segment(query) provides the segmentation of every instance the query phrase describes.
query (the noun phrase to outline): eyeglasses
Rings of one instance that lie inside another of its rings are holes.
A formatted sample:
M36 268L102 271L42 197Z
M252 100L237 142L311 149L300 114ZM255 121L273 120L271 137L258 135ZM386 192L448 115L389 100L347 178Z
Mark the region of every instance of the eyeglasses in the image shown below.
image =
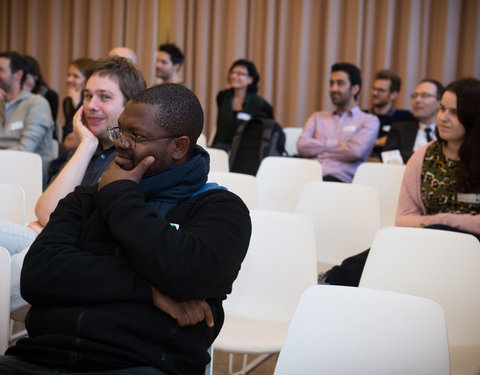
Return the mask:
M437 96L432 94L426 93L413 93L409 96L413 99L417 99L415 98L420 97L422 99L426 99L431 97L436 98L437 98Z
M117 127L111 128L113 127L107 127L108 134L110 139L114 142L118 139L120 139L121 144L127 148L135 148L137 143L159 140L173 139L181 137L177 135L169 136L165 136L153 138L143 138L139 136L134 135Z
M371 91L373 92L386 93L388 92L388 90L381 88L371 87Z
M230 70L229 75L247 76L249 76L249 73L237 71L231 71Z

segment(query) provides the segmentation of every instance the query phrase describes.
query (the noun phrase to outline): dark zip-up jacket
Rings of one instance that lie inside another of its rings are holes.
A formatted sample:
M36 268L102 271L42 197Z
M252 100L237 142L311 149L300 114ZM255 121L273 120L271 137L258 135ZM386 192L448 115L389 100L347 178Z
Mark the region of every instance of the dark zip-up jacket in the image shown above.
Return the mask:
M207 350L220 330L224 319L222 301L230 291L248 247L251 231L251 224L248 210L239 197L227 191L216 189L207 191L185 200L169 211L163 220L145 201L136 182L122 180L107 185L98 192L95 187L79 187L60 202L49 222L31 247L25 259L21 280L21 294L32 306L25 320L30 338L22 339L6 353L34 363L78 369L95 370L148 366L160 369L168 374L202 374L209 357ZM177 300L206 298L212 308L215 324L212 329L203 322L180 329L175 320L154 306L150 284Z

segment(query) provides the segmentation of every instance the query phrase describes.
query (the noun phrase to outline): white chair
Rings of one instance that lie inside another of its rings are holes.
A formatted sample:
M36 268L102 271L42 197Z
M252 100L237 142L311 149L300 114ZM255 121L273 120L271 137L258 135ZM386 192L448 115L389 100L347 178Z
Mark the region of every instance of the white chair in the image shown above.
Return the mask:
M211 148L205 148L205 150L209 153L210 157L210 170L213 171L221 171L228 172L229 170L229 160L227 152L221 149Z
M0 247L0 315L0 354L4 353L8 346L10 326L10 256L6 248Z
M0 220L10 221L17 224L24 225L25 223L25 194L23 189L19 186L10 184L0 183Z
M315 160L298 158L282 157L268 157L263 159L256 175L257 179L259 195L259 209L286 212L294 212L299 197L304 187L308 182L315 181L322 181L322 173L321 164Z
M238 276L233 285L233 290L224 303L225 315L225 323L214 344L214 349L232 353L264 353L247 365L247 357L244 358L244 368L236 374L244 374L268 357L268 353L274 353L279 351L298 300L305 290L316 283L315 252L313 225L310 219L304 216L287 213L260 211L251 211L252 234L248 251ZM229 370L232 375L233 354L230 354Z
M203 133L202 132L197 140L197 144L203 148L206 148L207 146L207 139L205 134Z
M321 271L329 269L331 265L340 264L345 258L359 253L370 248L376 234L380 229L380 204L378 191L374 187L333 182L311 182L304 187L296 209L296 213L308 216L313 220L315 228L317 249L317 261Z
M354 184L358 184L372 186L379 190L381 206L381 217L382 227L395 226L395 218L398 204L398 200L404 172L405 170L405 166L401 165L378 163L362 163L357 169L352 182Z
M295 127L287 127L283 129L286 136L285 148L289 156L297 155L298 153L296 142L303 130L303 128Z
M338 375L450 375L447 334L444 313L439 305L433 301L408 295L371 289L336 286L318 285L310 288L303 294L289 328L276 365L274 375L290 375L294 374L311 375L321 374Z
M250 210L258 209L258 188L255 176L239 173L215 171L210 171L208 178L208 182L215 182L222 186L225 186L230 191L238 195L244 202L249 209Z
M431 229L390 227L382 229L375 238L363 271L359 286L394 291L431 299L439 303L445 312L449 343L452 374L480 374L480 300L478 292L480 288L480 243L473 235Z
M8 150L0 150L0 182L12 184L21 186L25 192L26 222L36 220L35 209L36 203L42 192L42 162L41 158L38 154L27 152Z

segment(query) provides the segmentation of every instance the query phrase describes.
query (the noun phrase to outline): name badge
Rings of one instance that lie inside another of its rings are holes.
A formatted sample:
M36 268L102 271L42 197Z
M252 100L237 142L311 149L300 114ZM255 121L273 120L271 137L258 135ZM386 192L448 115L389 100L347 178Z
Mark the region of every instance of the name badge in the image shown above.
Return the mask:
M404 164L403 159L399 150L397 149L398 150L394 150L381 152L381 156L382 160L383 163L392 164L398 164L402 165Z
M343 132L354 132L356 130L356 126L354 125L349 125L345 127L344 127L342 131Z
M382 127L382 131L387 132L389 132L391 128L391 125L383 125Z
M480 202L480 194L476 194L472 193L469 194L465 193L457 193L457 200L460 202L464 203L479 204Z
M174 223L170 223L171 226L178 230L179 228L179 224Z
M237 115L237 119L244 121L249 121L251 119L251 115L247 113L242 112L238 112Z
M23 129L24 125L23 126L23 121L15 121L17 122L13 122L9 124L8 123L8 127L10 131L14 131L16 130Z

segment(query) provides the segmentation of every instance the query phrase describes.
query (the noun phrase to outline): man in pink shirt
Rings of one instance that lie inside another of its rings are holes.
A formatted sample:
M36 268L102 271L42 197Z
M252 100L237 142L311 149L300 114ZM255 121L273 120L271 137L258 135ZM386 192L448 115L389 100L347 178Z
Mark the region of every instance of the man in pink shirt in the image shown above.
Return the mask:
M317 160L322 164L323 178L326 181L351 182L359 164L367 161L375 143L379 127L379 121L377 117L363 112L357 105L357 100L361 85L361 76L359 68L349 63L335 63L331 69L329 94L336 109L332 112L315 112L309 117L297 142L297 146L300 156Z

